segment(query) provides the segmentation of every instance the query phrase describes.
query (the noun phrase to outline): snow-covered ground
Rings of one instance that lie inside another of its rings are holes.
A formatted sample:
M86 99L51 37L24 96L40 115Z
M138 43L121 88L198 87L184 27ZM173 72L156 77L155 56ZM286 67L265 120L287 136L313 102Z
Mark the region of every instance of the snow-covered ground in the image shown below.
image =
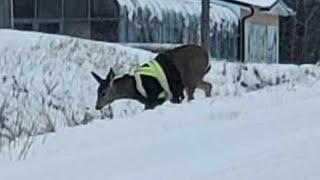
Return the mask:
M213 97L205 99L201 91L197 92L195 101L178 105L167 103L152 111L143 112L141 104L130 101L121 101L113 104L114 119L111 121L106 118L102 121L96 120L88 124L70 128L64 127L83 124L94 119L100 119L104 116L93 109L96 98L97 85L89 72L93 70L104 76L112 65L118 73L129 72L137 65L152 58L155 54L114 44L109 44L61 36L0 30L0 112L1 134L10 135L11 131L3 127L14 127L12 131L20 132L22 128L33 128L34 134L47 132L53 125L55 133L31 137L27 134L7 145L0 137L0 179L83 179L226 179L230 180L265 179L283 179L287 180L320 179L319 167L320 129L318 110L320 103L320 67L312 65L295 66L288 65L238 64L212 61L212 69L205 78L213 84ZM11 160L26 159L18 162Z
M291 180L299 180L303 179L316 180L320 178L319 166L320 162L319 150L320 146L320 128L319 115L320 95L320 82L314 84L294 86L283 85L249 93L239 97L225 97L217 100L213 99L203 99L181 105L165 105L153 111L144 112L131 118L116 119L112 121L96 121L86 126L79 126L75 128L65 128L45 137L38 137L34 142L27 160L20 162L0 160L0 179L44 179L48 180L89 179L126 179L153 180L162 179L168 180L185 179L193 179L246 180L251 179L268 180L272 179Z
M58 127L67 125L72 126L76 124L85 122L99 117L99 113L94 110L96 95L97 84L93 79L90 72L93 70L102 75L106 75L110 67L114 67L117 73L127 72L142 62L151 59L154 55L149 52L125 47L119 45L96 42L63 36L58 36L36 33L14 31L4 30L0 30L0 119L1 124L5 123L10 127L13 123L16 127L13 133L17 134L21 127L29 130L35 125L35 131L51 131ZM2 129L2 133L9 134L13 134L6 131ZM1 148L1 136L0 138L0 150Z

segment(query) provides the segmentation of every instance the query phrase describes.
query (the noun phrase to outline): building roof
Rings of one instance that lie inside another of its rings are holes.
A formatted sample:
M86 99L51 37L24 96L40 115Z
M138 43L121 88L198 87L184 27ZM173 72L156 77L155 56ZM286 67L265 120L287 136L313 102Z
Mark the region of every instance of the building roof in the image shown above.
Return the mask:
M190 17L201 17L201 1L197 0L160 0L162 1L156 0L116 0L119 4L121 8L125 8L128 12L129 19L132 19L134 16L134 14L138 14L139 9L143 10L147 10L151 13L149 17L151 21L151 19L156 17L162 20L163 16L171 12L179 14L185 17L186 24ZM210 11L211 20L216 23L220 24L226 21L234 23L238 23L238 17L230 8L223 6L217 4L211 7L215 10Z
M281 16L290 16L295 15L295 11L288 6L283 0L219 0L225 2L238 5L244 7L252 7L257 9L261 11L265 11L265 12Z
M151 22L152 18L156 18L162 21L164 17L171 13L175 13L174 17L182 16L184 20L183 21L187 27L192 19L201 17L201 0L135 0L115 0L120 6L120 11L125 10L129 20L133 20L137 15L141 14L145 18L149 18ZM281 0L211 0L211 8L210 15L211 25L216 24L224 24L227 22L237 24L239 16L240 9L243 8L253 7L264 13L272 14L282 16L289 16L294 14L294 11L290 8Z

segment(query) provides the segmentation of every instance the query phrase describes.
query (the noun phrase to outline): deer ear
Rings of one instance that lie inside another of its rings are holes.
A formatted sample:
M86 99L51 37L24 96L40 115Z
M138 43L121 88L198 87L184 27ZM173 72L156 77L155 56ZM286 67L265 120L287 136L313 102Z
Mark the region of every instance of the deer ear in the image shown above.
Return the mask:
M107 81L110 82L114 79L115 75L114 70L113 72L113 68L111 68L106 78Z
M98 75L94 72L91 72L91 73L95 79L99 84L103 83L104 80Z

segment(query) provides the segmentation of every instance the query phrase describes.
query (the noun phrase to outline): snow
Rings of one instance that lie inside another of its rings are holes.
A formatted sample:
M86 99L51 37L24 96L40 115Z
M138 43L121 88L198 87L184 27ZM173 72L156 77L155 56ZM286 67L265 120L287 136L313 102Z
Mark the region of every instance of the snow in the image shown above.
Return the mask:
M0 30L0 82L1 86L0 91L0 109L4 108L4 112L0 114L1 119L7 119L4 123L8 126L15 124L29 129L33 124L37 124L37 131L41 132L46 130L50 122L55 128L72 124L69 123L80 123L85 119L98 118L102 116L94 110L94 106L96 97L96 90L98 85L93 79L90 72L94 71L103 76L107 74L110 67L114 67L117 73L128 72L143 62L151 59L155 55L146 51L130 48L115 44L96 42L63 36L51 35L18 31ZM77 119L77 122L69 122L73 119Z
M158 17L162 20L164 14L170 11L177 13L181 13L186 20L188 22L189 16L193 16L200 17L201 11L201 5L200 1L186 0L162 0L160 4L158 1L150 0L117 0L121 8L126 8L129 12L129 18L132 22L134 14L138 14L138 9L148 9L153 14L149 17L150 21L153 17ZM227 8L219 5L220 4L216 4L212 8L214 9L210 12L213 20L219 23L223 19L237 23L237 18L234 13Z
M35 126L35 134L40 134L49 131L54 131L61 127L85 124L94 119L103 119L110 115L110 111L106 110L99 112L95 110L96 92L98 85L89 72L94 71L103 76L107 74L111 66L119 76L126 72L131 72L140 64L153 58L155 54L146 51L130 48L115 44L97 42L62 36L16 31L0 30L0 81L1 85L0 94L0 117L6 121L0 121L12 129L19 131L18 127L31 128ZM289 82L294 83L302 81L312 83L320 75L320 71L314 66L308 67L250 64L241 66L237 64L212 61L212 70L205 78L214 85L212 93L216 96L226 96L239 95L272 84ZM137 114L143 110L143 106L137 102L124 100L112 104L114 118L126 117ZM254 74L254 68L261 74L260 80ZM246 84L245 89L239 83ZM196 96L202 97L201 91ZM13 134L22 134L16 132ZM5 134L11 133L6 131Z
M181 105L171 105L163 106L153 111L145 112L133 117L91 123L90 125L69 129L61 129L56 133L48 136L45 143L41 143L42 136L35 141L28 159L21 162L9 162L5 160L0 161L0 178L13 180L22 178L29 179L68 179L73 178L80 179L156 179L219 179L223 180L272 179L297 180L306 179L315 180L320 178L320 174L318 170L320 159L318 155L320 144L318 140L320 136L318 116L318 108L320 100L320 83L318 82L311 86L299 85L295 89L288 90L288 84L246 94L240 97L228 97L220 99L200 99Z
M232 3L234 7L235 6L238 6L235 4L241 3L259 8L263 8L268 9L268 13L278 16L284 16L286 17L295 15L295 11L291 8L282 0L279 1L275 0L220 0L218 1L226 2L231 5Z
M28 125L35 122L39 134L46 133L42 128L47 128L47 119L54 121L55 129L53 133L29 137L25 135L8 144L0 140L0 179L16 180L21 179L89 179L167 179L214 179L227 180L268 179L298 180L305 179L316 180L320 178L318 168L320 164L319 150L320 124L318 114L320 102L320 67L315 65L287 65L241 64L213 61L211 70L205 79L213 84L212 98L204 98L202 91L196 91L196 100L178 105L167 103L151 111L143 111L140 104L127 100L112 104L114 119L109 119L93 109L96 98L97 85L89 72L93 70L104 76L111 66L115 66L118 73L129 72L139 64L151 59L155 54L115 44L97 42L62 36L4 30L0 30L0 120L10 127L20 123ZM90 124L80 123L85 116L91 116ZM74 118L79 124L68 125L68 118ZM59 82L49 96L46 86L51 87ZM3 112L2 104L6 105Z
M276 3L277 0L233 0L229 1L232 3L232 1L244 3L251 5L256 6L263 8L267 8L271 6L275 3ZM229 0L225 0L227 1Z

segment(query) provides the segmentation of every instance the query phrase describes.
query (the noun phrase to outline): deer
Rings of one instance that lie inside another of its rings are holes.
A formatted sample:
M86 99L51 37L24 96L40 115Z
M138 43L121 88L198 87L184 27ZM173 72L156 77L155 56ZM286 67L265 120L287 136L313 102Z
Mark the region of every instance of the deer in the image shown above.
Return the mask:
M91 72L94 78L99 84L97 92L97 99L95 108L99 110L117 100L124 99L129 99L136 100L143 104L146 110L153 109L168 100L176 104L180 103L185 99L184 92L186 92L188 102L194 99L194 93L196 88L201 88L204 92L206 97L211 97L212 84L203 80L204 76L209 72L211 68L207 51L203 48L197 45L183 45L178 47L160 52L153 60L140 66L135 72L134 74L125 74L116 77L112 67L104 80L97 73Z

